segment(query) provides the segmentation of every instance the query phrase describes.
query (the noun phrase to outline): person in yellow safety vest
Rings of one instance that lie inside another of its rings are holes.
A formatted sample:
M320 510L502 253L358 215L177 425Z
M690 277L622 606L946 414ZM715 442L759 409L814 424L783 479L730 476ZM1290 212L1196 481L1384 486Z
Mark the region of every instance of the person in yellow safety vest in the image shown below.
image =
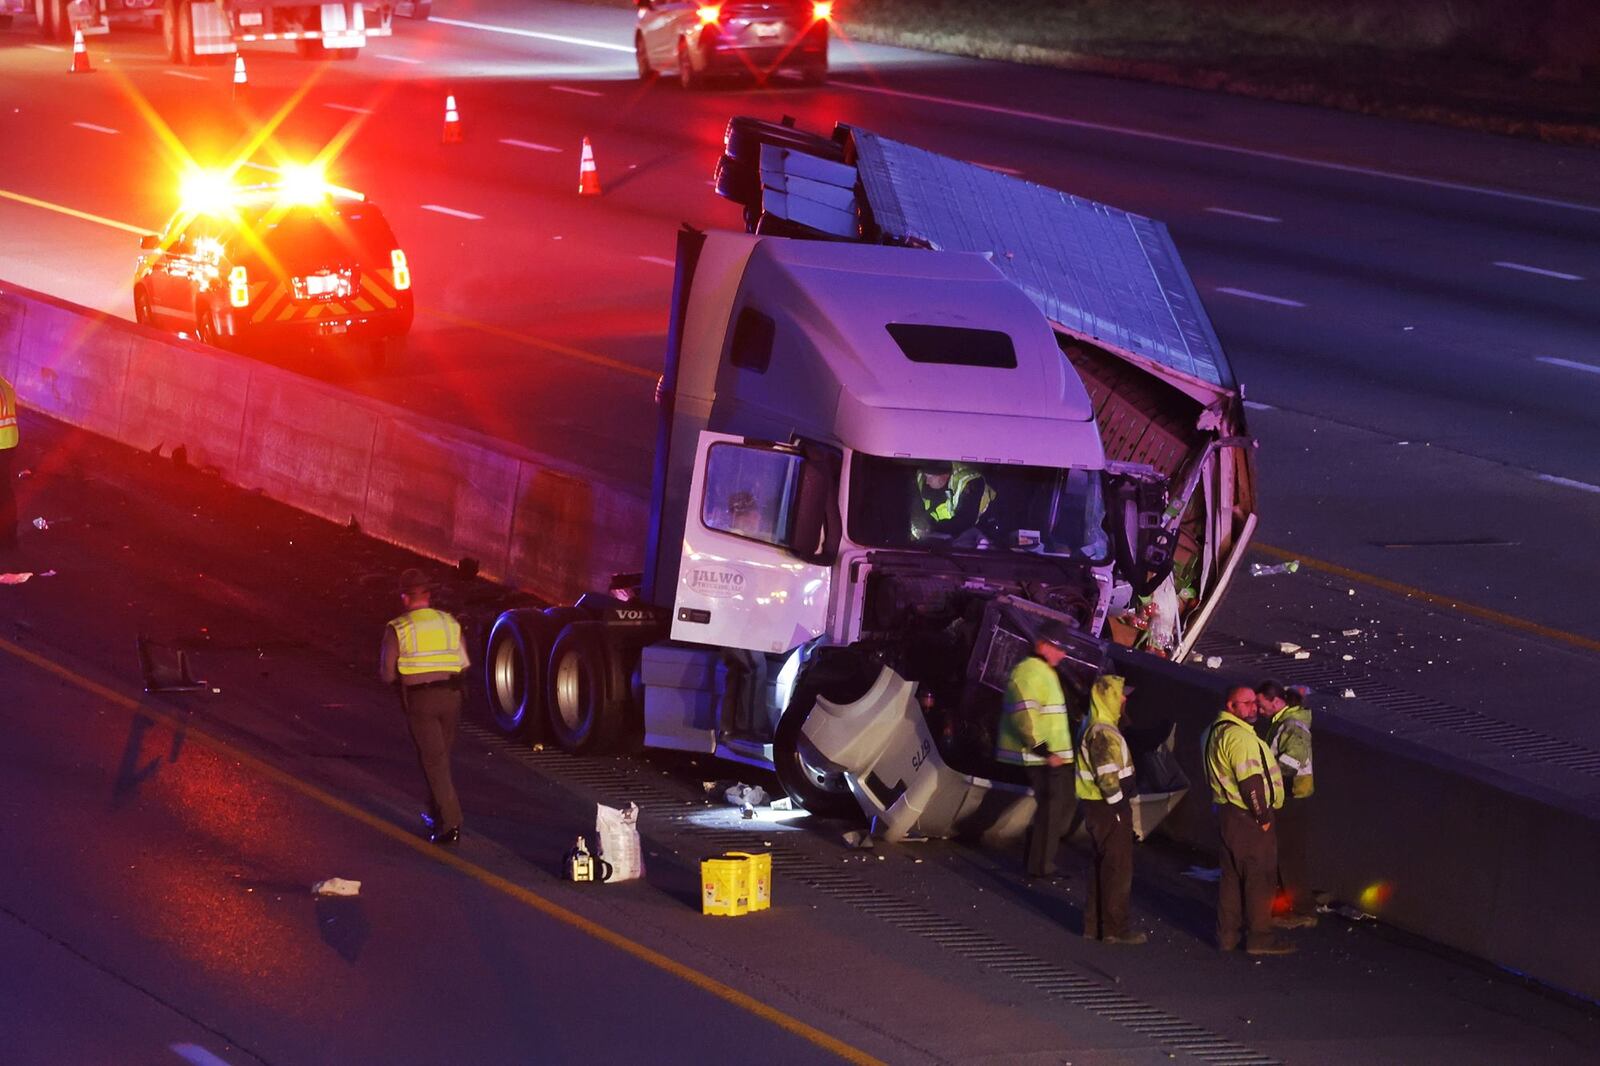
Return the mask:
M1218 819L1222 845L1217 927L1217 944L1223 952L1238 948L1243 925L1246 953L1253 955L1291 954L1295 948L1274 935L1270 912L1276 884L1277 854L1273 815L1283 802L1283 783L1274 754L1252 727L1259 710L1256 693L1249 685L1229 688L1224 709L1206 732L1202 744L1203 762Z
M1309 832L1309 799L1314 792L1311 725L1313 712L1303 704L1303 690L1268 679L1255 688L1263 716L1270 715L1265 738L1276 756L1287 792L1277 822L1279 899L1273 923L1282 928L1314 927L1317 923L1308 872Z
M1147 942L1146 933L1129 930L1129 907L1132 883L1134 835L1132 813L1134 774L1130 748L1119 728L1124 712L1128 688L1122 676L1105 674L1095 680L1089 698L1089 709L1079 736L1076 751L1076 794L1090 841L1092 864L1085 909L1084 936L1111 944L1134 945Z
M996 495L981 472L971 464L934 461L923 464L917 476L917 498L911 517L911 535L914 540L923 540L935 536L953 538L977 526L979 520L988 510Z
M14 486L13 459L20 440L20 433L16 392L10 382L0 376L0 550L10 550L18 547L17 510Z
M1066 699L1056 668L1066 656L1065 647L1072 637L1065 624L1048 619L1036 630L1032 655L1021 660L1010 673L1005 695L1005 703L997 735L996 758L1002 762L1023 767L1037 803L1025 851L1025 872L1030 879L1056 876L1055 856L1074 815L1073 754Z
M459 623L450 614L432 607L427 579L418 569L408 569L400 576L399 589L405 612L386 624L380 651L380 680L398 687L402 706L430 795L430 810L422 815L432 843L450 846L458 841L463 817L451 774L450 757L462 708L461 673L470 665Z

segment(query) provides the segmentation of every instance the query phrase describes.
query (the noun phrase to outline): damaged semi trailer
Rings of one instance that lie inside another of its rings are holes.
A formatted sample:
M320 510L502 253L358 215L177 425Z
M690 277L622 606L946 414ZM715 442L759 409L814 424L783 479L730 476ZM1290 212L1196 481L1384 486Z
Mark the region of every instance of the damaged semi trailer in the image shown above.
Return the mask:
M575 752L602 751L628 740L773 768L792 799L816 813L873 815L884 834L1017 836L1031 817L1032 796L991 758L1006 677L1041 619L1065 620L1079 635L1069 668L1083 684L1129 644L1171 659L1186 655L1226 586L1253 527L1252 464L1237 385L1169 236L1159 223L842 126L831 139L736 117L717 174L718 190L744 205L748 233L680 232L643 573L565 606L507 611L494 622L484 660L492 716L504 732L533 731ZM1182 793L1183 781L1147 782L1138 827L1146 832Z

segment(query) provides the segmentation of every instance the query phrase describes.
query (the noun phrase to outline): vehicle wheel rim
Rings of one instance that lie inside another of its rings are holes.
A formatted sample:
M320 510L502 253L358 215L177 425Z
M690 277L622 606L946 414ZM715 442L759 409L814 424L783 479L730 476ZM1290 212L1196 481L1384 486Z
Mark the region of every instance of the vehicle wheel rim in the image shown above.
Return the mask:
M555 664L554 709L556 718L569 737L575 740L580 739L586 730L586 698L589 694L589 682L579 656L567 653Z
M527 672L519 650L512 640L504 640L498 645L491 659L490 681L492 709L498 724L508 731L520 728L524 721L526 712Z

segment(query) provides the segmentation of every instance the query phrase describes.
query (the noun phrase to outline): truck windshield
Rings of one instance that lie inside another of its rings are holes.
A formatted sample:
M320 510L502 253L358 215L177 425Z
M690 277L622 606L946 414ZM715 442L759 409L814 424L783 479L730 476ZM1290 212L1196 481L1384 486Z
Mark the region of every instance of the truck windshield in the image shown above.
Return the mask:
M874 457L856 452L850 464L848 530L851 541L869 547L1023 551L1102 562L1109 557L1100 473L1092 470Z

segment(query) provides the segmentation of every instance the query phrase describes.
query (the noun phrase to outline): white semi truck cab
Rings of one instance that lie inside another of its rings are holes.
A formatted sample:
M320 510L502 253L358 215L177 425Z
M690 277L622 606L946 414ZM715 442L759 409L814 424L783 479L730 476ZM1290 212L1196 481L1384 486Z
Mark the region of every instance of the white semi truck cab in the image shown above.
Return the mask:
M652 487L652 515L642 574L566 606L506 611L494 624L485 658L491 712L504 731L535 731L576 752L635 742L771 767L794 800L814 812L872 814L885 835L1018 834L1031 813L1031 797L991 758L1006 678L1041 618L1061 620L1081 634L1066 679L1084 684L1106 665L1108 619L1163 596L1173 603L1169 655L1187 646L1181 622L1200 620L1197 592L1219 593L1216 569L1234 565L1242 539L1216 550L1217 464L1248 453L1238 449L1236 390L1172 388L1137 363L1120 371L1123 398L1103 388L1120 354L1060 328L989 250L940 251L906 242L824 239L746 210L753 233L681 232ZM1145 423L1149 447L1169 468L1126 454L1108 461L1106 410L1119 412L1119 447ZM1147 791L1144 829L1181 793L1182 782ZM1070 348L1092 346L1102 360L1087 378ZM1191 582L1180 599L1173 578L1180 564L1213 580Z

